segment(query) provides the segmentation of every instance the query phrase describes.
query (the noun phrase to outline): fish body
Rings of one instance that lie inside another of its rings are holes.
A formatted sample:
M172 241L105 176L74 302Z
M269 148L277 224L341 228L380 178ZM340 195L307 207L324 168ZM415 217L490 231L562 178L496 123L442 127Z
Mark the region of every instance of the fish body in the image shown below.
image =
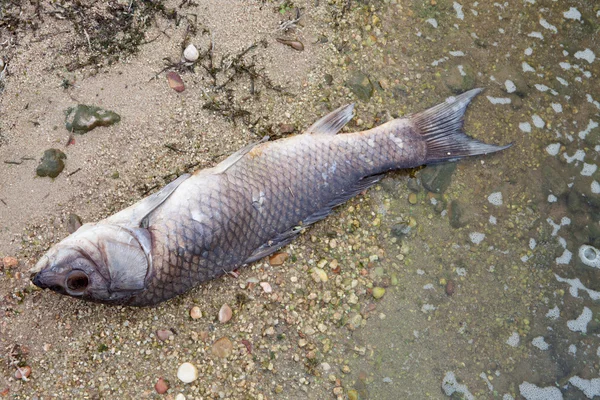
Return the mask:
M308 226L330 214L334 208L374 184L388 171L494 152L508 147L488 145L468 137L462 131L462 117L469 102L480 90L473 90L460 95L451 103L444 103L410 118L393 120L370 130L352 133L336 134L352 117L352 106L342 107L318 121L303 134L271 142L262 141L242 149L215 167L183 175L157 193L98 223L85 225L56 245L38 262L33 282L38 286L83 299L104 303L143 306L157 304L184 292L197 285L269 255L290 242Z

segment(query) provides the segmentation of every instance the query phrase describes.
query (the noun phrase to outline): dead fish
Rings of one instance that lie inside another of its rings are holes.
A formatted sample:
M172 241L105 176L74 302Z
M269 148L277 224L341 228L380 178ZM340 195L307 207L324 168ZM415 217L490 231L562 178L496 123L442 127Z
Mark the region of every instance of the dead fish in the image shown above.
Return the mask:
M328 216L333 209L379 181L387 171L496 152L510 147L486 144L471 138L462 131L464 113L468 104L482 90L474 89L458 96L451 102L446 102L408 118L393 120L370 130L336 135L353 116L353 105L341 107L316 122L303 134L270 142L265 140L246 146L214 167L181 176L156 193L97 223L87 223L49 250L37 263L32 280L35 285L77 298L101 303L146 306L157 304L187 291L202 282L210 280L267 256L289 243L310 225Z

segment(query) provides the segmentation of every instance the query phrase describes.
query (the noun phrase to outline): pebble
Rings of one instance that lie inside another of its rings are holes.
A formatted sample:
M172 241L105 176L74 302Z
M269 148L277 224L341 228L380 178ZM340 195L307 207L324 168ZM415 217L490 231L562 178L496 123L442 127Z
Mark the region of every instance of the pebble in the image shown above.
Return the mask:
M45 177L56 178L64 169L65 165L63 160L67 158L65 154L61 150L50 148L52 149L45 150L42 158L36 170L36 174L41 177Z
M66 110L65 125L67 130L74 133L83 134L101 126L107 127L119 122L121 118L120 115L112 111L106 110L99 107L80 104L74 107L71 107Z
M18 266L18 261L15 257L7 256L8 257L4 257L2 261L5 269L10 269L14 268Z
M448 296L452 296L454 294L455 290L455 282L452 280L450 280L446 283L445 288L445 292Z
M279 266L283 264L288 258L289 257L288 253L284 252L278 252L276 253L275 253L269 257L269 264L272 266Z
M173 332L169 329L159 329L161 330L157 330L156 335L158 339L162 341L171 340L173 337Z
M283 124L283 123L279 125L279 130L280 134L289 134L294 132L295 130L295 125L293 124Z
M359 395L357 390L353 389L352 389L348 391L347 394L349 400L359 400Z
M374 287L373 290L372 294L375 299L379 299L383 297L385 293L385 288L379 287Z
M323 269L316 267L314 269L313 267L313 272L312 276L314 281L317 282L326 282L328 281L328 277L326 272Z
M183 53L183 58L187 61L192 63L198 60L199 56L199 52L197 48L192 44L189 44L185 49Z
M232 311L231 307L227 304L223 304L223 305L219 311L218 318L220 323L225 323L229 321L232 317Z
M356 312L348 321L348 329L352 331L353 331L359 328L363 320L361 315L357 313Z
M222 337L213 343L212 348L212 353L220 358L226 358L232 353L233 349L233 345L231 341L226 337Z
M182 393L179 393L175 398L175 400L186 400L185 394L184 396Z
M260 285L265 293L272 293L272 289L271 285L267 282L261 282Z
M198 319L202 317L202 313L201 309L197 306L195 306L190 309L190 317L195 320Z
M161 377L160 377L155 385L155 389L158 394L162 394L166 393L169 388L169 386L168 382Z
M68 215L67 226L67 228L69 233L73 233L79 229L82 225L82 221L80 217L77 215L72 213Z
M185 90L185 86L183 81L181 77L176 72L170 71L172 72L168 72L166 76L167 78L168 83L171 88L177 92L182 92Z
M25 367L18 368L15 373L14 376L16 379L20 379L27 380L27 379L30 375L32 370L30 366L23 366Z
M304 50L304 46L302 42L298 40L291 40L280 38L276 38L277 42L284 44L291 47L292 48L297 51L302 51Z
M410 193L408 197L408 200L411 205L417 204L417 195L414 193Z
M198 371L195 365L188 362L184 362L186 363L181 364L178 369L177 374L178 379L185 383L190 383L194 381L198 378Z

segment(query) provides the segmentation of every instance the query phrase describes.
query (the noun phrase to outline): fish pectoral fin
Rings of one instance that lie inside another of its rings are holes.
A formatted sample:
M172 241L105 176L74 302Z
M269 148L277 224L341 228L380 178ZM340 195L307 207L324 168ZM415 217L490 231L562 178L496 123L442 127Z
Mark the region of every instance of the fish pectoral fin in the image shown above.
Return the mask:
M231 155L221 162L215 166L212 170L213 173L218 174L223 173L236 163L245 155L258 145L265 142L269 140L269 136L264 136L260 141L248 144L236 152Z
M353 117L354 104L350 104L338 108L317 121L306 130L304 134L317 134L336 135Z
M186 173L180 176L157 192L145 198L131 206L99 222L125 226L141 226L145 218L165 201L177 188L180 184L192 175Z

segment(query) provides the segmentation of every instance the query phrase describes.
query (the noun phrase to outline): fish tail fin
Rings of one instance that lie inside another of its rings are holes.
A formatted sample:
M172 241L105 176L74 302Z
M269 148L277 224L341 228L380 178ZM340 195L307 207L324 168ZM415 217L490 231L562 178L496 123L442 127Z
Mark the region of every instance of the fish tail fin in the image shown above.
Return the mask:
M465 157L491 153L506 149L512 145L499 146L487 144L467 136L463 131L463 117L467 107L473 98L480 93L483 89L474 89L457 96L453 102L444 102L425 111L412 116L411 121L427 142L427 164L446 161L453 161Z

